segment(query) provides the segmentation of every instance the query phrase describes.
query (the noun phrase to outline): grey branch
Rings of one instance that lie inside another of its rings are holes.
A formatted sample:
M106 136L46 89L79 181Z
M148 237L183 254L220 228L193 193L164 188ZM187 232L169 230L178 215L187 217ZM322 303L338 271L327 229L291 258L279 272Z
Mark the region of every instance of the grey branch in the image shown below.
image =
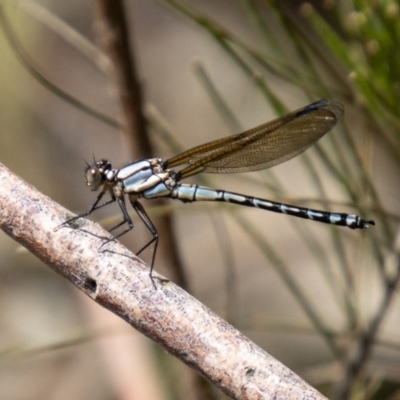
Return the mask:
M100 248L104 241L112 236L95 223L84 220L78 230L67 226L55 229L72 215L65 209L38 191L0 164L0 226L7 234L34 254L59 274L66 278L99 304L121 317L133 327L155 341L166 350L203 375L234 399L326 399L286 367L272 357L182 289L171 282L156 279L157 290L149 278L149 267L115 240Z

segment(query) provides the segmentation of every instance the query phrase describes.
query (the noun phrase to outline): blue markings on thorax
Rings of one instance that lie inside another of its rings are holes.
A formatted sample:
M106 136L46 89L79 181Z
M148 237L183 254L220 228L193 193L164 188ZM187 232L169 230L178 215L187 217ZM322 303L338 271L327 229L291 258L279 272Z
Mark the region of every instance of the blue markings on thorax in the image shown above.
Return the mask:
M121 169L117 174L117 179L122 181L124 188L125 193L140 192L142 184L148 180L153 174L153 173L149 160L143 160L131 164Z

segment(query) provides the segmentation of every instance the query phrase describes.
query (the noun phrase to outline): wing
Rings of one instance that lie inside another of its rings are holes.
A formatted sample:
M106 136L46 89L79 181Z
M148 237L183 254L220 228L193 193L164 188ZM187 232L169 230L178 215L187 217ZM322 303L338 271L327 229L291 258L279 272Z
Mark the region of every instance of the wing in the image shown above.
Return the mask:
M201 145L184 152L166 161L164 165L168 168L184 164L190 165L178 172L181 179L201 172L220 173L232 173L254 171L268 168L288 160L301 153L313 144L332 128L343 117L343 106L335 100L321 100L305 107L249 130Z

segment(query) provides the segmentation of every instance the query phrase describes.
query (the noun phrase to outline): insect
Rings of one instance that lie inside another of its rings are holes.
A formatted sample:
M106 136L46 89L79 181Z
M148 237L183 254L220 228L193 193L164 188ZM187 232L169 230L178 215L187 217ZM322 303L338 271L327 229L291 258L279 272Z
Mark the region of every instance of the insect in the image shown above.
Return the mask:
M94 161L93 165L87 164L86 175L86 184L94 191L101 190L94 202L86 212L66 221L66 224L76 219L87 216L95 210L117 201L123 215L123 220L109 230L111 232L127 223L127 228L114 238L118 238L133 228L133 223L126 209L125 195L127 195L132 206L152 235L152 239L140 249L139 254L154 242L154 249L151 262L150 275L153 282L152 274L158 242L158 232L138 200L167 197L185 202L204 201L212 201L227 202L266 210L335 225L348 227L352 229L362 229L376 224L371 220L365 220L356 215L322 211L289 205L222 190L218 190L200 186L180 183L181 180L201 172L216 173L230 173L254 171L268 168L288 160L303 152L330 130L343 117L343 106L335 100L320 100L305 107L242 133L233 135L195 147L165 161L159 158L145 159L133 162L120 169L113 169L111 163L106 160ZM107 192L111 199L103 203L99 203ZM187 165L178 171L171 169L182 165Z

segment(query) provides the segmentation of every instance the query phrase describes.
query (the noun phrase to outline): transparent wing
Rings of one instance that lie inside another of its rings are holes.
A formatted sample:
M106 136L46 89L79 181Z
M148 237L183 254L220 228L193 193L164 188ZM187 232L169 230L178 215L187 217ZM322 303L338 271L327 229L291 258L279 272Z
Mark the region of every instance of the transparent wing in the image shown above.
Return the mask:
M184 164L190 165L178 172L181 179L200 172L221 173L230 173L254 171L268 168L288 160L301 153L313 144L332 128L343 117L343 106L335 100L321 100L242 133L233 135L198 146L173 157L165 162L165 167L172 167Z

